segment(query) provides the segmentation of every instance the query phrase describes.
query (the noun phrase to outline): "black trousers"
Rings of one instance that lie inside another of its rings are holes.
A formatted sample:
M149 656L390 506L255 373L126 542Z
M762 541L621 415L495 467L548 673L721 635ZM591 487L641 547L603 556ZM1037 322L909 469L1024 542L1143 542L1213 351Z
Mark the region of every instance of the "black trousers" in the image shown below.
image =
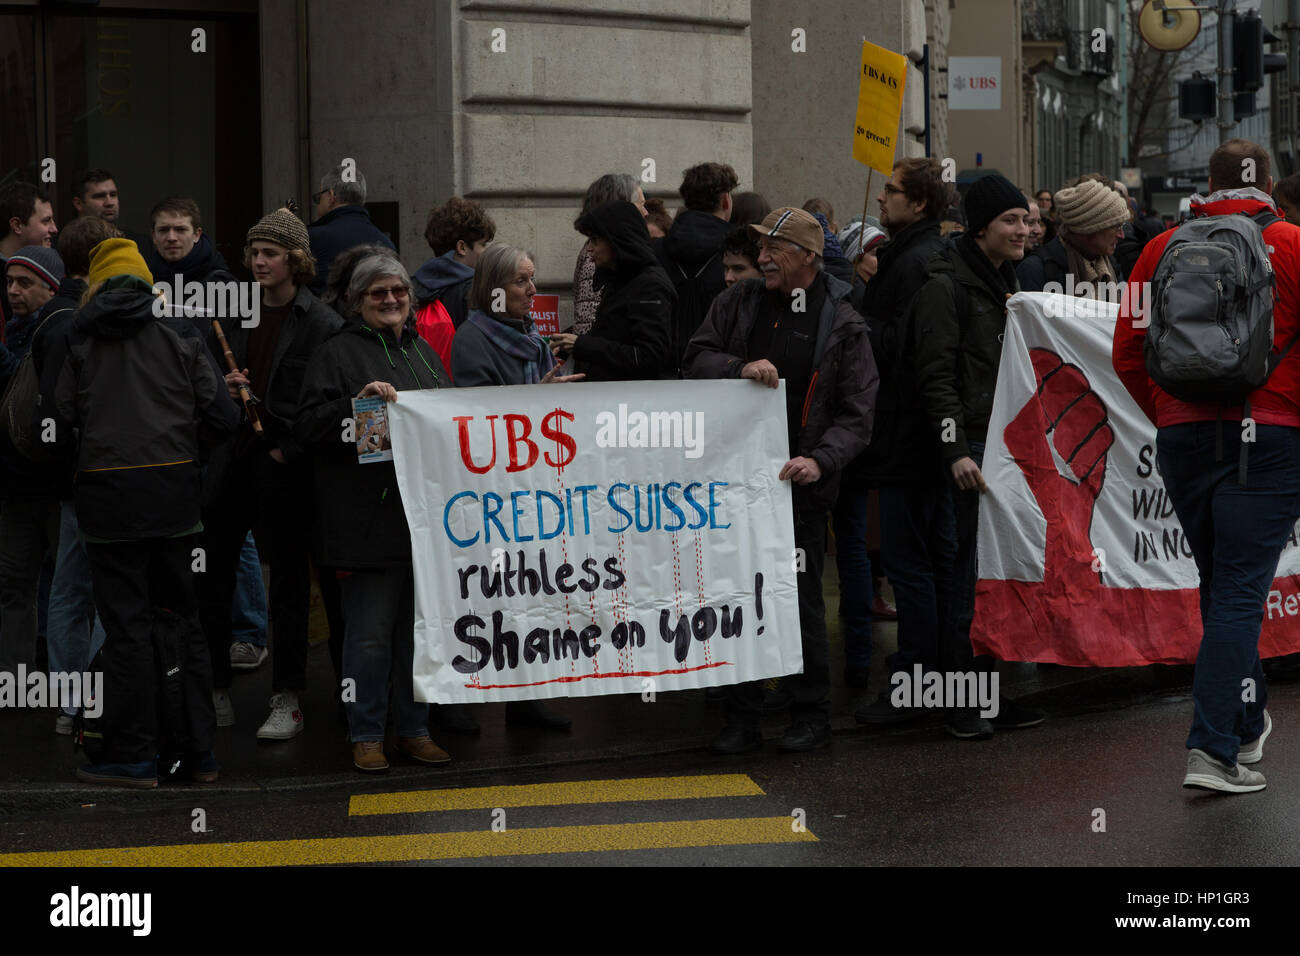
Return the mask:
M152 760L158 755L158 711L159 669L154 640L158 608L165 608L182 620L179 662L182 668L184 727L168 728L181 752L211 751L215 724L211 672L207 645L198 621L192 565L196 537L186 537L85 545L91 569L95 601L107 636L102 655L104 673L102 722L106 763L136 763Z
M799 613L804 672L785 678L782 685L792 696L791 711L792 723L807 722L817 725L829 723L830 713L830 674L828 641L822 580L825 558L827 513L822 510L796 508L794 515L794 537L796 549L802 549L805 569L797 574ZM757 723L761 714L764 682L752 681L727 687L726 707L729 719L740 722Z
M232 675L228 654L232 640L231 606L240 551L247 532L252 529L261 559L271 566L269 610L274 691L298 691L305 690L308 619L310 593L308 476L304 468L278 464L262 449L236 460L219 495L203 515L204 529L198 540L205 553L206 570L197 576L200 617L211 655L214 687L222 690L230 688Z
M44 561L57 555L60 523L60 500L56 497L13 495L0 500L0 670L14 672L19 663L35 665L39 610L38 599L41 572Z

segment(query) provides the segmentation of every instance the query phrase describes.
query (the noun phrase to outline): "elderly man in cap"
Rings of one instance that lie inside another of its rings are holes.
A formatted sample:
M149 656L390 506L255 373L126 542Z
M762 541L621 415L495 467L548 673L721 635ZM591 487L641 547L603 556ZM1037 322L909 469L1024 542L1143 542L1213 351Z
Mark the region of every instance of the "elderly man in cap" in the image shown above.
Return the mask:
M744 378L774 389L785 378L789 456L777 478L793 481L794 538L806 561L797 575L804 671L785 682L791 696L792 724L781 739L780 749L794 753L829 743L829 658L822 587L827 511L835 502L842 469L866 447L870 434L878 376L864 322L849 304L850 286L822 272L823 232L815 217L801 210L783 206L749 229L758 244L761 278L737 282L715 299L702 325L687 347L684 364L691 378ZM762 683L752 682L728 688L727 724L710 747L715 754L740 754L761 748L760 716Z
M1057 236L1023 258L1016 271L1022 291L1049 291L1102 300L1117 301L1107 290L1116 289L1125 277L1115 257L1116 246L1124 236L1124 225L1130 221L1131 213L1125 199L1106 183L1090 178L1083 178L1077 185L1065 187L1054 195L1054 201L1060 228Z

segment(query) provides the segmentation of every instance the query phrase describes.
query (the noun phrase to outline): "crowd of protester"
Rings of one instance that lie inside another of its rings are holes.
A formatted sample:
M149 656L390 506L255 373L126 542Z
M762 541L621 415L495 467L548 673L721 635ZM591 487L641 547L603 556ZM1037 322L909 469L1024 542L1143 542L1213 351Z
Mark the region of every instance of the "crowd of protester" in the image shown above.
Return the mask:
M337 432L355 397L394 400L406 389L692 378L739 378L786 389L788 457L778 476L793 483L794 541L807 558L797 586L804 670L780 681L723 688L726 720L710 749L728 755L759 749L761 714L788 708L791 723L778 746L797 753L829 742L830 668L822 577L829 528L834 533L847 685L868 687L874 619L897 619L899 640L889 670L990 670L995 661L971 653L981 469L1010 293L1056 288L1097 297L1125 280L1163 225L1102 172L1030 194L996 173L977 179L959 200L937 159L901 159L875 199L878 215L838 225L825 198L774 208L720 162L686 169L675 216L631 174L612 172L590 184L574 226L584 240L573 271L574 325L544 339L532 324L536 258L508 241L479 204L454 195L429 213L425 236L434 255L410 274L366 211L364 176L324 175L310 226L288 209L273 209L246 232L242 261L260 288L260 323L226 322L223 335L176 308L155 309L154 281L234 279L190 197L166 197L151 209L149 236L126 235L113 173L91 169L76 182L76 219L59 230L49 197L28 183L0 188L6 283L0 389L30 364L39 387L32 423L52 423L56 438L33 455L0 429L0 671L35 663L41 631L50 670L104 669L103 751L77 773L84 781L148 788L161 779L216 780L215 729L237 723L230 694L233 674L271 663L273 696L257 737L284 741L302 733L312 567L326 608L335 678L356 683L342 698L356 768L385 770L385 724L393 723L398 753L430 765L451 759L430 736L431 719L450 731L476 732L474 708L419 705L412 694L413 578L409 534L392 463L362 467ZM973 708L948 711L947 730L965 740L1042 723L1043 713L1005 698L991 720ZM888 687L855 711L861 724L902 724L921 712L893 704ZM507 721L564 730L570 721L537 701L507 705ZM170 679L158 660L171 654L182 675L171 712L154 701ZM1300 209L1296 176L1276 184L1277 207L1289 218ZM58 712L54 732L72 734L77 713Z

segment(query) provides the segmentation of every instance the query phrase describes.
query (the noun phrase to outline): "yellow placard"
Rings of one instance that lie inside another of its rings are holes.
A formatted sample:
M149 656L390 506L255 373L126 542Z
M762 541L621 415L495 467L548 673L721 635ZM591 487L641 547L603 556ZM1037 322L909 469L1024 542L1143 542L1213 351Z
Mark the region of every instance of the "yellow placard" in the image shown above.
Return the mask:
M908 61L906 57L868 42L863 42L858 99L853 146L853 158L886 175L890 175L892 171L907 72Z

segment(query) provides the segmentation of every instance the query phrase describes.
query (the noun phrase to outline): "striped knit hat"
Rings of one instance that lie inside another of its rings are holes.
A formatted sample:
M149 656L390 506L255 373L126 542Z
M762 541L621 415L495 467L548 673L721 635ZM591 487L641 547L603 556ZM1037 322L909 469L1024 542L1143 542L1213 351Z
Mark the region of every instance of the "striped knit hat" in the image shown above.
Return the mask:
M41 246L24 246L6 261L6 266L20 265L32 271L57 294L65 274L64 264L58 253L52 248Z
M247 233L246 244L259 239L274 242L288 249L297 249L310 255L310 239L305 225L297 216L286 208L282 207L263 216Z

